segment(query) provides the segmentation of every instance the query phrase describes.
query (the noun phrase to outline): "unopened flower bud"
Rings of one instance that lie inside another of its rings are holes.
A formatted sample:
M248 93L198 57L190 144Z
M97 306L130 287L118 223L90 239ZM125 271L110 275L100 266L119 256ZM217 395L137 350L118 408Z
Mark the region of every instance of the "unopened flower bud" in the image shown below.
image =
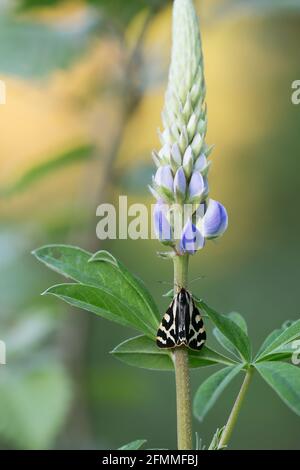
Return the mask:
M177 143L174 143L171 150L171 155L173 159L179 167L182 163L182 156L179 147Z
M200 202L207 191L208 187L207 183L201 174L200 172L194 171L191 177L191 179L189 185L189 202Z
M210 198L207 209L204 216L202 220L202 231L205 238L211 239L216 238L222 235L226 231L228 224L228 217L227 212L225 208L222 204Z
M155 178L155 182L157 186L168 190L172 192L173 190L173 179L172 172L170 166L166 165L159 167L156 173Z
M182 167L179 167L179 168L176 173L174 179L174 192L176 196L176 200L179 202L183 202L185 198L186 190L186 179L184 171Z
M186 253L193 254L199 249L203 248L205 241L203 236L194 224L189 219L183 229L179 248L181 253Z
M183 159L183 168L185 172L187 179L189 179L193 170L193 166L194 162L193 154L191 146L188 146L185 152Z
M197 155L200 153L203 143L203 139L199 133L194 137L194 138L191 144L192 149L194 154Z
M167 216L168 214L168 205L164 204L162 200L159 200L155 205L153 214L154 218L154 228L157 238L162 242L167 242L167 243L172 241L172 230Z
M206 175L208 171L210 164L210 162L208 162L206 157L204 153L201 153L201 154L196 161L194 166L194 170L199 171L202 175Z
M192 140L195 134L195 133L197 126L197 118L195 114L193 113L190 118L188 122L187 129L188 136L190 141Z

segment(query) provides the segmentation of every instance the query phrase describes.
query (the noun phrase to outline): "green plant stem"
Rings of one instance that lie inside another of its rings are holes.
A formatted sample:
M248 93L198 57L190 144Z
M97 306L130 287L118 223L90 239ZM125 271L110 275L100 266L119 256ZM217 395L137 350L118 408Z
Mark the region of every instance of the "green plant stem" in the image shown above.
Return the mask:
M190 379L188 360L188 351L186 347L182 346L174 350L173 357L175 370L176 386L177 416L177 428L178 450L192 450L192 419L191 402ZM182 287L187 287L188 269L188 262L189 258L188 254L183 256L176 256L174 259L174 292L178 291Z
M224 430L221 437L218 448L222 448L228 445L230 439L238 418L240 411L242 405L246 394L254 371L254 367L249 367L246 374L243 382L231 412Z

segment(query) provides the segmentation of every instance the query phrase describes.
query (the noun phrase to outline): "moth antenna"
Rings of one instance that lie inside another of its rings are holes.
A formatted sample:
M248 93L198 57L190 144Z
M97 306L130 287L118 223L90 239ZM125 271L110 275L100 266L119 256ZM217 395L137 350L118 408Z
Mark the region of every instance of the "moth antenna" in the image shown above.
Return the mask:
M197 281L198 280L202 279L206 279L208 277L204 275L202 275L198 277L191 280L190 282L191 284Z
M178 287L176 288L180 289L183 287L179 285L180 284L169 282L170 281L159 280L157 281L155 281L161 284L166 284L168 285Z
M164 284L171 285L172 287L173 283L172 282L163 280L157 280L156 282L160 284Z

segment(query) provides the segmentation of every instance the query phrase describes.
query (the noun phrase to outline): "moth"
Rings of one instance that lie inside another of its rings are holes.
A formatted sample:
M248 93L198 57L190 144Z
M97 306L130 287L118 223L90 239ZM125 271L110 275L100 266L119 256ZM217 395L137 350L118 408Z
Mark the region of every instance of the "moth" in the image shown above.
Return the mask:
M203 346L206 340L206 334L202 317L200 311L195 305L192 295L191 295L186 289L181 288L172 301L163 317L157 333L156 343L159 348L174 348L182 345L186 345L191 349L199 351Z

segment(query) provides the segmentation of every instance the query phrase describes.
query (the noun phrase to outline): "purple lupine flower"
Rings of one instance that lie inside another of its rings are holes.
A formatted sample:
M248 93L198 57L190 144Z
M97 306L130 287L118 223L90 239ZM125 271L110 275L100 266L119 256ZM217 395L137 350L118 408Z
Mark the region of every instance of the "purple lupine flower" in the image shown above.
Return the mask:
M191 177L191 179L189 185L189 197L190 201L198 200L200 202L202 198L206 193L208 188L207 183L202 175L198 171L194 171Z
M162 115L164 130L158 133L161 141L161 149L153 154L154 163L158 168L152 184L152 192L158 202L155 213L158 238L170 239L170 231L173 238L169 243L175 250L175 240L178 254L193 253L204 246L206 239L214 238L223 234L228 225L226 209L219 203L208 199L209 189L207 177L210 163L208 159L213 147L207 145L206 139L207 121L207 111L205 101L206 92L201 41L198 22L192 0L174 0L172 57L167 91L165 97L165 104ZM161 208L161 202L167 203L167 211ZM167 227L167 233L162 237L163 226ZM182 218L186 222L182 230Z
M206 202L202 202L204 203L199 204L195 212L196 223L197 227L199 223L202 224L202 219L206 211L207 207L207 203Z
M186 192L186 179L184 171L182 167L179 167L175 175L174 180L174 192L176 196L176 198L179 202L184 200Z
M179 247L180 252L183 253L193 254L204 246L205 240L203 236L197 227L189 219L183 229Z
M167 217L167 215L169 208L167 204L165 204L161 199L155 204L153 213L154 221L154 227L155 233L157 237L160 241L165 242L172 241L172 231L171 226Z
M215 238L220 236L224 233L227 228L228 224L228 217L227 212L225 208L222 204L217 201L210 199L207 209L204 216L202 220L202 232L205 238Z

